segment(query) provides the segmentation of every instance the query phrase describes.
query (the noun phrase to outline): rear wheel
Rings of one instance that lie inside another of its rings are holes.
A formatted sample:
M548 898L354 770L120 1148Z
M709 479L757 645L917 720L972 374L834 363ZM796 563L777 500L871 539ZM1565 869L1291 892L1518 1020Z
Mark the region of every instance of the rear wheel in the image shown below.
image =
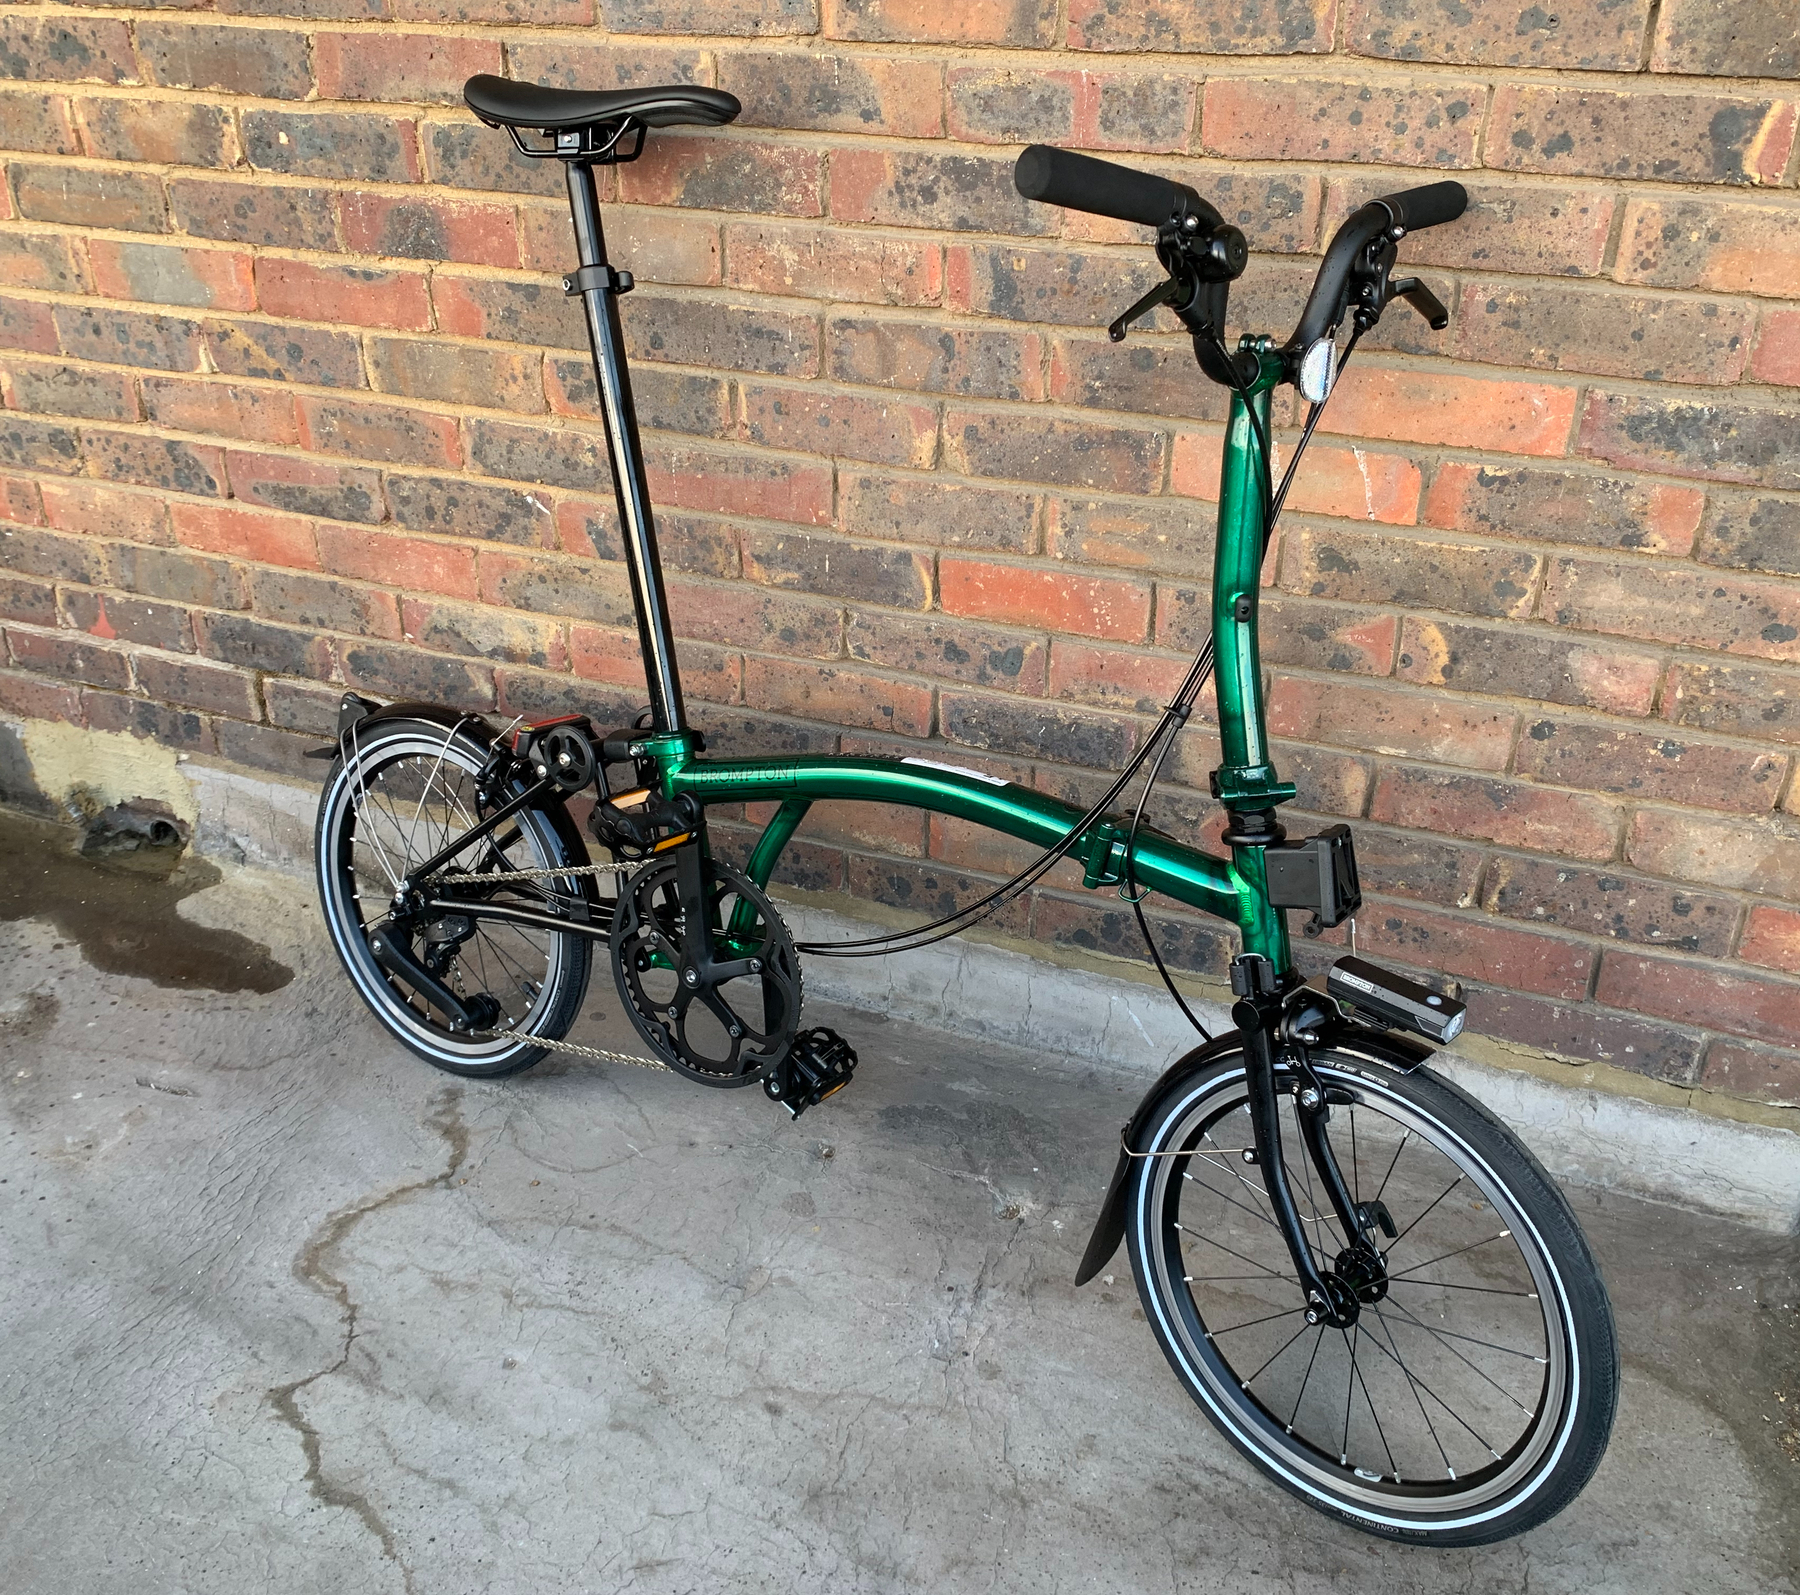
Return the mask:
M1463 1546L1501 1539L1546 1521L1576 1496L1598 1464L1610 1432L1617 1394L1617 1354L1610 1305L1598 1269L1562 1196L1519 1142L1477 1103L1427 1069L1404 1075L1339 1051L1313 1054L1331 1108L1327 1132L1355 1202L1380 1203L1393 1222L1375 1232L1387 1279L1347 1329L1306 1323L1303 1294L1256 1166L1242 1055L1227 1055L1169 1087L1146 1119L1128 1193L1128 1243L1146 1313L1172 1367L1208 1416L1247 1457L1294 1494L1370 1533L1401 1540ZM1318 1267L1328 1271L1348 1244L1306 1158L1294 1114L1295 1074L1278 1073L1278 1097L1291 1184Z
M358 993L391 1034L434 1066L463 1076L494 1077L520 1072L547 1055L535 1038L562 1039L583 1002L591 965L591 942L581 935L455 914L405 926L390 919L393 893L401 880L484 815L476 787L490 750L471 729L397 718L362 732L332 766L320 802L315 838L315 865L320 900L334 948ZM479 876L520 869L550 870L588 862L576 832L559 809L525 808L453 862L457 891L581 921L589 920L592 904L583 880L572 876L480 887ZM368 941L375 932L405 937L410 953L460 998L488 1016L477 1033L456 1030L418 991L375 961Z

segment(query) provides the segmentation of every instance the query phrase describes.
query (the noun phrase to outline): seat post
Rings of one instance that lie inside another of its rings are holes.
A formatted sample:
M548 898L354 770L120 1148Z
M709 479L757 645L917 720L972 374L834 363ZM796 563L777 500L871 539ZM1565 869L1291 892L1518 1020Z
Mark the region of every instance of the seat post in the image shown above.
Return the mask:
M617 499L625 557L636 608L654 731L660 735L687 730L672 630L618 310L619 283L595 280L610 273L585 273L581 292ZM567 160L567 181L580 268L606 267L607 260L593 167L585 161Z

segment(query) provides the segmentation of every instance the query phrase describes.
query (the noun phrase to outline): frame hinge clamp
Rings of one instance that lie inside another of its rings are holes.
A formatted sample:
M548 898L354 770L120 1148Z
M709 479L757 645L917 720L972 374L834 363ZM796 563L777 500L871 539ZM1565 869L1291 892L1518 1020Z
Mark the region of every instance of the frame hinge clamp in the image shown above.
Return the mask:
M1293 783L1281 781L1273 765L1265 764L1254 766L1222 766L1210 773L1211 794L1229 808L1252 810L1272 808L1295 798L1297 789Z
M621 294L631 291L634 286L634 278L630 272L615 271L609 264L586 265L562 278L565 294L572 296L595 290L615 292Z

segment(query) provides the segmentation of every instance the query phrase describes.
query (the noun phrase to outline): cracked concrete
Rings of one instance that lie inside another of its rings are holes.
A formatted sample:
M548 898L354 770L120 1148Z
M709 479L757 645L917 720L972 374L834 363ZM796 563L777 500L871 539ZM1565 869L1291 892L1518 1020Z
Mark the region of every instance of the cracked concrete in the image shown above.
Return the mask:
M233 869L174 908L181 922L246 934L294 973L278 990L221 993L100 971L42 917L0 923L0 1244L6 1360L0 1367L1 1583L8 1592L421 1592L951 1591L1406 1592L1786 1592L1800 1587L1800 1265L1794 1240L1592 1191L1577 1197L1618 1305L1627 1379L1614 1447L1586 1495L1544 1530L1486 1551L1427 1553L1385 1547L1325 1522L1255 1476L1182 1397L1143 1324L1124 1260L1084 1292L1069 1285L1138 1080L1045 1052L952 1038L889 1018L809 1007L852 1038L865 1060L852 1089L794 1125L756 1093L708 1091L662 1073L569 1062L494 1084L452 1081L388 1044L341 984L300 881ZM599 989L577 1037L618 1046L628 1036Z

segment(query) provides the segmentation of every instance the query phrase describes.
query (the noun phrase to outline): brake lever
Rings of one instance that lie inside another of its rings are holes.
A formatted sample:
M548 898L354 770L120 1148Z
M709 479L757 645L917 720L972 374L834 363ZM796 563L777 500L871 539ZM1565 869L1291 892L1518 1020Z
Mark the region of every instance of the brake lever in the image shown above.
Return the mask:
M1420 279L1410 277L1390 281L1391 296L1402 298L1427 321L1433 331L1443 331L1448 325L1449 313L1446 307Z
M1182 293L1182 285L1171 277L1145 295L1108 326L1108 338L1114 342L1124 341L1130 324L1144 317L1157 308L1172 301Z

